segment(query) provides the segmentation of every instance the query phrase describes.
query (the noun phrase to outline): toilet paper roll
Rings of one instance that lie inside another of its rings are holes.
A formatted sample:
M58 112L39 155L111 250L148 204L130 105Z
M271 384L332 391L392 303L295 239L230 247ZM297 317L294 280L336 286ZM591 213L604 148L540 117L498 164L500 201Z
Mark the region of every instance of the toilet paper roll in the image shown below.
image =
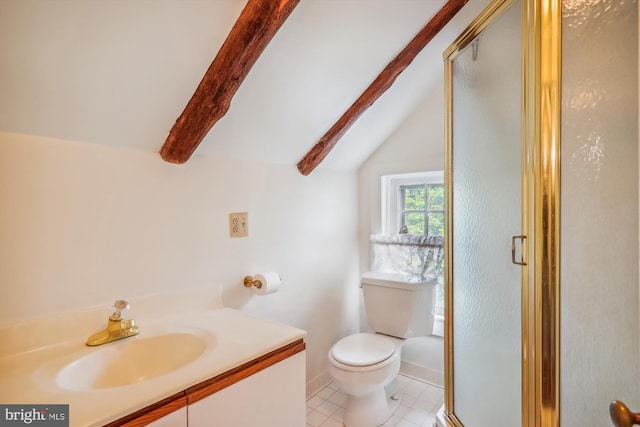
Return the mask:
M261 288L253 287L254 293L257 295L265 295L274 293L278 291L281 285L281 279L277 272L266 272L263 274L258 274L254 276L254 280L259 280L262 284Z

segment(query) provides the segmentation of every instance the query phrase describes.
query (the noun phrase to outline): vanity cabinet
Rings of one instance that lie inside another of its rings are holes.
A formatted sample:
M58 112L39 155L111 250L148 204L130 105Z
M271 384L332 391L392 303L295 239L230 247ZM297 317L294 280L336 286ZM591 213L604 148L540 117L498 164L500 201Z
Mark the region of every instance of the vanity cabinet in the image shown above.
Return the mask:
M177 410L168 414L157 420L147 424L147 427L188 427L187 420L188 420L187 407L185 406Z
M108 424L104 427L140 427L144 426L153 427L187 427L188 413L187 398L184 392L177 394L156 403L116 421Z
M137 427L141 426L164 427L209 427L213 426L236 427L297 427L306 425L306 394L305 343L301 339L296 341L189 388L172 396L109 424L105 427Z
M303 351L226 388L196 402L188 406L189 427L209 427L214 426L237 427L298 427L306 425L305 380L305 355Z

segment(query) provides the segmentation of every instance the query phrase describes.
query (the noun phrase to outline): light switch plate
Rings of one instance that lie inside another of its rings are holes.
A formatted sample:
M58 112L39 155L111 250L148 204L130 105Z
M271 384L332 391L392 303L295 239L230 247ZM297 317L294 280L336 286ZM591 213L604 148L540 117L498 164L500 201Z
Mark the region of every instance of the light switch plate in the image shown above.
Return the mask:
M237 212L235 213L230 213L229 217L230 237L248 237L248 212Z

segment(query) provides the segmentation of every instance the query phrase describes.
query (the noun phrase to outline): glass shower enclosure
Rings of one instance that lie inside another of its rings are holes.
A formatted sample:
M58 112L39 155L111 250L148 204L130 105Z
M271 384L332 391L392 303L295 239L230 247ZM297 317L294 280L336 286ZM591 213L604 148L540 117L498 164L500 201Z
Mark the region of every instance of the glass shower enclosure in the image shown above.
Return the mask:
M520 287L523 266L513 263L510 257L511 237L522 235L521 144L522 99L521 94L522 55L521 30L521 3L515 2L498 11L500 16L456 53L451 61L452 117L453 142L450 195L453 230L449 263L453 269L453 309L448 313L455 328L453 338L455 377L454 397L457 419L463 424L467 419L472 426L518 426L521 421L521 312Z
M447 95L447 163L445 173L447 192L445 362L445 419L452 426L611 426L609 402L622 399L633 411L640 411L640 350L638 116L638 0L495 0L444 54Z

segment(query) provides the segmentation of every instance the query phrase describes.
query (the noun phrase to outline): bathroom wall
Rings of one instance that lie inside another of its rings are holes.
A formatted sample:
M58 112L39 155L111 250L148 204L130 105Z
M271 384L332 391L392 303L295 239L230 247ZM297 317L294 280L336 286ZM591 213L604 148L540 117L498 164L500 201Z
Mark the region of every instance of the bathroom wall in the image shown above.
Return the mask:
M360 271L368 271L370 266L370 255L369 235L381 232L381 176L385 175L426 171L444 170L444 82L441 81L434 91L420 103L407 119L364 164L358 172L359 199L358 204L359 229ZM403 372L442 385L444 381L444 347L442 337L431 336L409 339L403 347ZM361 331L369 330L363 305L361 300Z
M307 330L307 378L312 389L326 381L327 353L334 341L358 330L357 173L319 170L304 178L294 166L249 162L237 159L193 157L185 166L166 163L153 153L26 135L0 133L0 322L0 326L92 306L108 306L117 298L132 298L182 288L206 286L221 287L226 305ZM279 271L285 283L277 294L257 297L241 286L243 276L270 270ZM239 211L249 212L249 237L231 239L228 228L228 213Z

